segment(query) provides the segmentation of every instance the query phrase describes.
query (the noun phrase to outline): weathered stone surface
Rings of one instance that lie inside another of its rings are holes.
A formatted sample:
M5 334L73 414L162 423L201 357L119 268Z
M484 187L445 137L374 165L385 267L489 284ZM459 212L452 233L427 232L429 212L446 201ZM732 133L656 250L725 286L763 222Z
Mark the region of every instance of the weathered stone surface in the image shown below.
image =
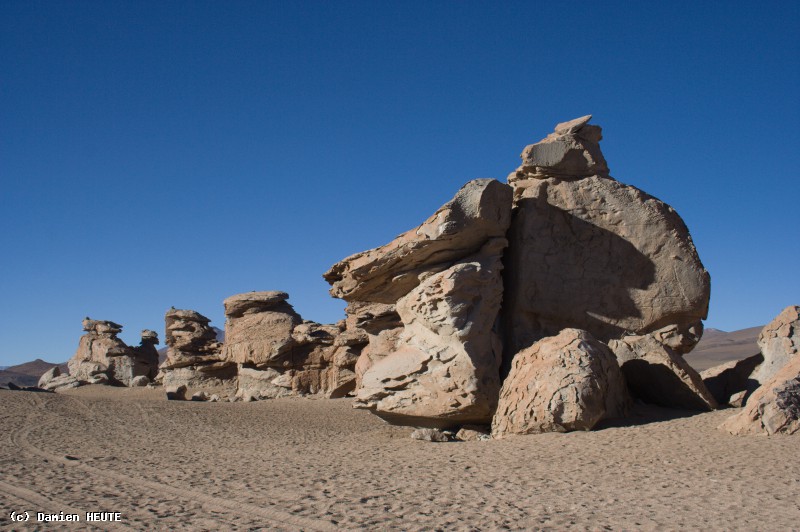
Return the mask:
M168 385L165 389L167 400L186 400L187 386L185 385Z
M599 146L599 142L602 138L602 129L598 126L588 124L591 114L577 119L557 125L554 132L541 141L526 147L521 155L522 164L518 170L509 176L509 183L521 180L534 178L545 179L553 177L564 179L572 179L595 175L608 175L608 168Z
M440 272L433 274L397 302L397 311L404 325L396 350L373 364L363 375L354 406L369 409L392 422L422 426L448 427L456 424L489 422L494 411L500 386L499 371L502 347L498 336L493 329L502 299L501 254L506 242L502 237L489 240L477 255L467 258Z
M225 359L222 353L222 345L217 339L217 335L208 318L193 310L181 310L172 308L165 314L165 342L168 347L166 360L160 365L160 372L157 378L166 387L188 386L205 388L222 386L227 387L235 387L236 367L234 363Z
M732 397L742 392L753 392L759 385L758 381L752 378L752 374L765 358L760 353L742 360L733 361L710 368L700 373L702 379L708 390L719 404L730 404ZM735 400L743 401L737 406L743 404L744 397L737 396Z
M740 412L729 418L719 427L735 435L752 434L791 434L800 433L800 355L796 355L749 397L745 406Z
M336 264L323 276L332 286L331 295L345 300L393 304L417 286L425 276L445 269L455 261L476 253L491 238L504 238L510 219L511 188L493 179L478 179L469 182L460 189L453 199L442 207L420 226L403 234L384 246L350 256Z
M355 385L354 367L360 355L361 347L368 342L365 332L358 330L345 331L346 322L336 325L324 325L302 319L287 301L288 293L275 291L264 291L236 295L225 299L226 319L226 340L223 355L225 359L238 365L238 389L235 396L245 401L279 397L291 394L322 394L328 397L343 397L352 391Z
M710 410L718 407L717 402L708 390L699 374L677 353L661 343L651 335L626 336L619 340L611 340L608 345L615 354L632 395L646 402L667 407L694 410Z
M304 321L285 300L289 297L285 292L271 291L262 291L231 296L224 301L226 318L224 356L227 360L240 364L247 364L265 366L277 366L290 365L291 351L295 344L292 336L293 330Z
M97 374L105 374L107 382L129 386L132 379L140 375L144 375L151 379L156 374L158 362L158 353L154 346L158 343L157 335L153 331L143 330L142 342L140 346L131 348L116 336L122 330L122 326L113 322L87 319L83 319L83 328L87 333L80 338L78 350L68 363L70 374L78 380L98 382Z
M421 428L414 430L411 434L411 438L422 441L433 442L447 442L452 440L451 434L448 432L433 428Z
M758 339L758 344L764 357L764 362L752 377L762 384L767 382L785 365L800 352L800 306L788 306L776 318L762 329Z
M604 342L629 334L641 334L674 328L670 346L678 352L687 352L702 332L700 321L706 317L710 290L709 276L700 261L687 228L676 212L666 204L634 187L622 184L607 175L607 168L599 150L600 127L587 125L586 118L557 126L557 131L538 144L527 147L523 153L523 165L508 178L514 189L514 207L508 247L504 256L505 297L503 306L506 362L515 353L543 337L552 336L569 327L590 331L596 338Z
M559 335L541 340L515 355L511 371L503 384L496 413L492 422L492 437L501 438L514 434L590 430L600 421L607 418L623 416L626 412L629 401L623 378L614 355L607 346L593 338L589 332L574 329L565 329Z
M74 388L87 384L87 381L82 381L70 375L61 375L51 379L45 384L40 387L48 391L60 392L61 391Z
M130 383L130 387L142 387L147 386L151 382L147 376L138 376L133 378Z
M471 441L487 441L492 439L489 428L483 426L471 425L460 428L455 436L455 439L466 442Z
M241 366L238 369L238 385L236 393L236 397L245 400L249 398L252 400L269 399L291 395L291 381L283 385L275 383L282 374L273 368L258 369Z
M49 383L53 380L61 375L61 371L58 366L54 366L42 375L39 380L37 384L38 387L43 388Z

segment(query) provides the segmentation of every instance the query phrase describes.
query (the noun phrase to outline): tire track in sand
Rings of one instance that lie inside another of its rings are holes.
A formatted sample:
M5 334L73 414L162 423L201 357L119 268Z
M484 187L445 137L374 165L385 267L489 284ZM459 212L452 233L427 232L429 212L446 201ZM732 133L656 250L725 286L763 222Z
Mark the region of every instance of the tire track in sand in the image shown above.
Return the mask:
M134 477L99 468L74 460L47 452L31 444L28 440L31 424L35 422L41 424L41 418L31 414L22 429L13 432L11 438L16 446L30 453L74 469L80 470L88 474L125 484L131 485L152 496L160 493L192 502L199 501L207 508L220 513L231 513L238 517L247 512L251 518L268 521L275 525L295 530L312 530L321 532L338 531L338 527L329 522L300 516L239 501L229 501L188 489L174 487L167 484Z

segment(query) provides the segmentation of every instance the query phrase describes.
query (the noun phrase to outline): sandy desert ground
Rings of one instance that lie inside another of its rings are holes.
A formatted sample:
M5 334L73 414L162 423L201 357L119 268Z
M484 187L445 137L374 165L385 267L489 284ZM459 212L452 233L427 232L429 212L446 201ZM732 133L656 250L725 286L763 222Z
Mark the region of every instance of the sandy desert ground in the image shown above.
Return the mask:
M97 528L116 530L353 530L486 530L509 529L673 530L686 529L788 530L800 528L800 437L732 437L715 428L732 410L682 417L680 412L639 406L637 417L624 426L613 426L587 433L549 434L486 442L430 443L409 439L410 428L389 426L367 412L352 409L349 400L291 398L250 403L167 402L160 390L90 386L59 394L1 391L0 502L3 529L92 529L86 524L10 523L10 511L80 513L91 511L122 512L122 522L117 525L100 524Z

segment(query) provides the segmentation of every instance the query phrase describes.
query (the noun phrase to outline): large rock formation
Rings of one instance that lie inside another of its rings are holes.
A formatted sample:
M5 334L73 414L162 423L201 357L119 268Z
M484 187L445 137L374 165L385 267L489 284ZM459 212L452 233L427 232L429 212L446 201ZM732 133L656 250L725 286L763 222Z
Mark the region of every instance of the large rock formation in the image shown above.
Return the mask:
M404 233L385 246L353 255L334 265L324 276L332 285L331 294L351 302L351 314L372 314L372 322L385 322L390 333L381 337L381 327L373 327L356 368L360 383L355 406L369 409L396 422L441 427L470 422L489 422L495 407L499 385L500 343L494 327L502 298L501 260L506 231L510 222L511 188L494 180L480 179L469 182L447 203L419 227ZM395 312L403 327L396 327ZM369 307L381 303L384 307Z
M160 367L159 380L167 387L184 385L190 387L230 386L235 383L236 367L234 363L225 359L222 353L222 344L216 339L216 331L209 325L210 319L193 310L181 310L172 308L165 314L165 342L168 347L167 357Z
M226 338L223 354L224 359L238 365L238 397L247 400L278 397L290 394L320 393L330 397L343 397L355 387L354 367L360 352L354 345L366 343L366 339L351 335L344 335L338 326L321 324L303 320L287 301L289 295L275 290L234 295L224 301L226 319L225 332Z
M507 180L514 188L514 211L504 263L505 296L503 309L507 358L541 338L554 335L566 327L588 330L599 340L606 341L628 334L644 334L669 326L679 329L687 352L699 338L699 334L687 334L706 317L709 295L709 276L700 261L686 226L670 206L632 186L625 185L611 178L599 147L601 127L588 124L591 115L558 125L553 133L538 143L526 147L522 154L522 164Z
M632 395L644 401L667 407L694 410L711 410L718 406L717 401L708 390L699 374L674 350L658 341L653 335L641 335L637 336L626 336L619 340L610 341L609 346L616 356Z
M93 381L97 375L104 375L111 383L129 386L132 380L139 376L154 377L158 363L157 352L153 346L158 343L157 334L145 329L142 334L142 344L132 349L116 336L122 331L122 326L110 321L93 320L87 317L82 324L86 334L81 337L77 351L68 363L70 376L79 381Z
M497 410L492 423L492 437L499 438L514 434L590 430L602 419L626 415L629 401L627 390L616 359L607 346L593 338L589 332L573 329L565 329L556 336L541 340L516 355L510 373L503 384Z
M764 327L759 335L758 342L764 361L752 377L761 384L768 382L785 365L800 352L800 306L788 306L776 318Z
M361 320L369 340L355 366L357 390L356 407L368 408L391 421L442 428L459 423L487 423L495 409L501 375L509 370L513 356L538 341L570 329L580 329L595 342L617 342L617 354L638 396L674 407L708 409L717 405L698 375L682 358L700 339L708 306L710 283L685 224L670 206L611 177L599 146L602 131L585 117L561 124L545 139L524 149L522 165L507 179L513 189L489 179L471 181L423 224L379 248L356 254L334 265L324 276L332 286L331 294L349 302L347 323ZM547 406L530 428L511 420L498 434L516 431L565 430L590 426L602 415L572 397L559 406ZM508 418L531 409L521 390L505 396L504 416ZM517 372L533 386L547 384L548 372L537 366L544 378L529 372L523 355ZM601 377L590 371L579 388L602 389ZM496 318L502 300L502 316Z

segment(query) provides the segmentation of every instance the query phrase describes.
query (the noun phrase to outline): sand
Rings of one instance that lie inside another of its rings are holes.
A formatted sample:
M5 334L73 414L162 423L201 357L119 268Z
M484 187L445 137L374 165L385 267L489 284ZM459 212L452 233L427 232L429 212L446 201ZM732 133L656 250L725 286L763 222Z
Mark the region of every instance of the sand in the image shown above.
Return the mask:
M428 443L409 439L410 428L389 426L365 411L353 410L348 399L335 400L291 398L250 403L167 402L159 390L89 386L60 394L0 391L1 447L0 526L12 528L8 516L12 511L75 512L122 512L122 523L96 527L109 530L354 530L495 530L499 529L592 530L787 530L800 528L800 437L733 437L715 428L733 409L683 417L686 413L638 406L638 416L626 426L612 426L592 432L515 437L500 441L457 443ZM39 529L92 529L84 521L76 525L39 525ZM38 525L29 521L14 528L31 531Z

